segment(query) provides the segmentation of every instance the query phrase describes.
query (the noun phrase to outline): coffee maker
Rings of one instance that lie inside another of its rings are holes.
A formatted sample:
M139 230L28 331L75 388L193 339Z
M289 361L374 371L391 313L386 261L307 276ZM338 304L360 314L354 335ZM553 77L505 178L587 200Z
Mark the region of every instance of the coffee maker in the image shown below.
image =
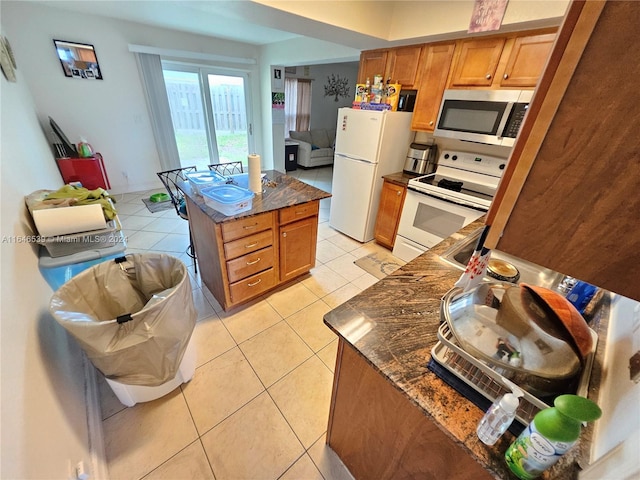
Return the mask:
M409 147L403 169L404 172L409 174L426 175L432 173L436 169L437 149L437 144L430 144L412 143Z

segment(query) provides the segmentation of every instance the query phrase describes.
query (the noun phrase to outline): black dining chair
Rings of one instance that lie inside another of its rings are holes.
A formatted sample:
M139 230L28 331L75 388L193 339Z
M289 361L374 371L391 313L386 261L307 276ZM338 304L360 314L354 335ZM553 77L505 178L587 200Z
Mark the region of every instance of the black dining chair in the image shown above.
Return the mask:
M210 171L214 171L222 176L226 176L243 173L243 166L241 161L233 161L224 163L212 164L208 165Z
M181 190L176 186L178 182L188 181L184 174L197 171L196 166L190 166L156 173L167 190L177 214L181 218L188 221L188 217L184 195ZM192 237L190 225L189 230L190 244L187 253L194 261L194 265L195 273L197 273L197 266L195 250Z

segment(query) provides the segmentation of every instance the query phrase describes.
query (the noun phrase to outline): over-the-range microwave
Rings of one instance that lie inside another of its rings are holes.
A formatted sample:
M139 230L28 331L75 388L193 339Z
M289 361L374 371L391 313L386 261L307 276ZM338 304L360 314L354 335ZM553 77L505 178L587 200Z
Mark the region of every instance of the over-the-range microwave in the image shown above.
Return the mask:
M531 90L445 90L434 132L435 137L443 137L494 145L513 146L533 94Z

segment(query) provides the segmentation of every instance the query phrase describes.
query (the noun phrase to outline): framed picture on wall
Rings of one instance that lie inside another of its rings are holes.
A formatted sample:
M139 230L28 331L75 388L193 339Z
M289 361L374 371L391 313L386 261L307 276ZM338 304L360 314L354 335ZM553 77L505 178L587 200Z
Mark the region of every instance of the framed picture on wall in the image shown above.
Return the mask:
M53 41L65 76L75 78L102 80L103 78L95 50L93 45L53 39Z

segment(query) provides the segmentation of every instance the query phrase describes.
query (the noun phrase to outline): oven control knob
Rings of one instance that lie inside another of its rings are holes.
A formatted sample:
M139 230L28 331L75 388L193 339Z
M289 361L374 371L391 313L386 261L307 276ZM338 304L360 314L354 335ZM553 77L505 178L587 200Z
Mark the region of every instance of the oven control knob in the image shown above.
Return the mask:
M500 164L499 167L500 170L504 170L506 166L506 164Z
M444 159L449 159L449 154L448 153L444 155Z
M458 159L457 155L453 155L452 158L452 160L456 161Z

